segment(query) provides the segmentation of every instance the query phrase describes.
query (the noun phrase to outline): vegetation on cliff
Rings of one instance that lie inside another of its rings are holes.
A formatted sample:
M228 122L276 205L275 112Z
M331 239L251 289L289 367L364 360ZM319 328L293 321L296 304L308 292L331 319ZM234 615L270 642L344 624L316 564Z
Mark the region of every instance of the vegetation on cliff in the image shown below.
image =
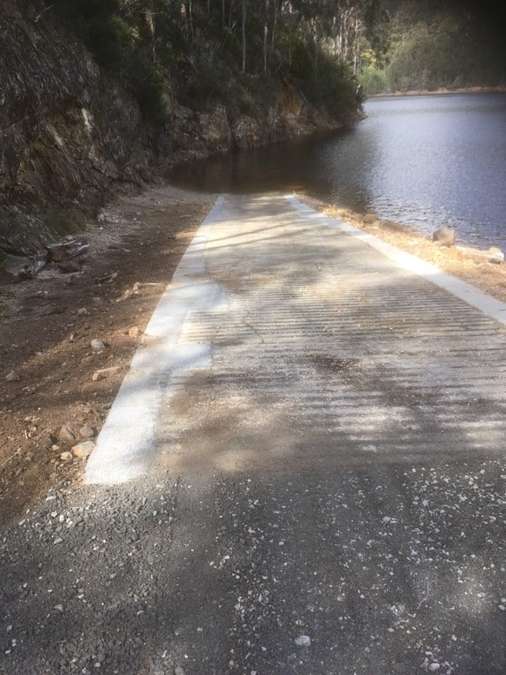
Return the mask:
M75 0L47 0L47 11L57 11L83 40L101 65L120 78L137 98L147 119L156 122L164 122L173 99L192 108L202 109L219 101L247 115L255 100L284 80L292 81L312 104L324 108L330 115L341 117L355 113L358 105L356 80L353 75L353 59L357 57L349 33L356 24L340 21L339 8L348 5L354 9L362 3L330 2L326 0ZM340 39L341 49L331 49L331 42L335 46Z
M335 129L356 118L360 103L357 78L360 16L367 2L317 0L4 0L0 7L0 79L3 93L0 108L0 251L29 251L55 236L75 228L81 209L92 212L125 185L140 185L165 173L176 163L238 148L247 148Z

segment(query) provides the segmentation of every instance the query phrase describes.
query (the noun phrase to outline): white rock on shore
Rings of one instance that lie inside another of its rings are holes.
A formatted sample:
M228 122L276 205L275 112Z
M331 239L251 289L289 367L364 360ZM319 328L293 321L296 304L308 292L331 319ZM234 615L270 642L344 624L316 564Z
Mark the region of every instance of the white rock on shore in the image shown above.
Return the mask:
M488 261L492 263L498 264L502 264L505 260L505 256L503 252L500 248L496 247L492 247L487 250L488 257Z

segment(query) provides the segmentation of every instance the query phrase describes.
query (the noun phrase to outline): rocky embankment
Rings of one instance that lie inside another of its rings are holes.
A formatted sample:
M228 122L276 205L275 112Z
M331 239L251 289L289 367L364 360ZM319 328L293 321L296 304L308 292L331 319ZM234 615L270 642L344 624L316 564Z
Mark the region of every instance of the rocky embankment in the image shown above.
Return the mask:
M238 148L247 148L340 127L344 121L333 119L309 104L293 84L281 81L276 100L253 102L250 114L239 114L218 103L205 110L191 109L167 99L167 122L156 129L144 120L137 101L99 67L85 47L57 21L49 7L17 0L5 0L0 9L0 80L2 84L0 103L0 253L33 253L43 242L80 228L83 211L93 211L111 195L126 186L143 184L164 173L176 163Z

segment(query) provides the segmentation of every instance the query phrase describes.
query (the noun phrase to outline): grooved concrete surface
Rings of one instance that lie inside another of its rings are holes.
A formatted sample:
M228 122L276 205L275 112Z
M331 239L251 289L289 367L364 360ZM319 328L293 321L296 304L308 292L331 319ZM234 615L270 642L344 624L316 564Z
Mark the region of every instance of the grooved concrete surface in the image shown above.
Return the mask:
M505 327L426 280L397 268L385 257L356 239L331 228L332 220L299 213L284 198L259 197L229 198L206 233L206 242L192 252L203 256L209 283L215 286L214 301L202 309L196 307L179 336L178 350L189 356L171 380L160 416L157 447L164 451L163 461L178 469L199 466L229 470L286 466L295 463L297 467L336 467L375 462L417 461L434 457L503 454L506 432L505 399Z
M0 673L239 673L263 675L457 673L472 675L506 673L505 446L505 326L425 279L395 267L389 259L324 218L313 216L279 195L226 196L202 228L149 328L153 344L138 356L87 472L90 481L107 482L143 474L137 481L109 487L91 485L71 495L54 495L20 524L1 534L0 559L2 570L0 641Z

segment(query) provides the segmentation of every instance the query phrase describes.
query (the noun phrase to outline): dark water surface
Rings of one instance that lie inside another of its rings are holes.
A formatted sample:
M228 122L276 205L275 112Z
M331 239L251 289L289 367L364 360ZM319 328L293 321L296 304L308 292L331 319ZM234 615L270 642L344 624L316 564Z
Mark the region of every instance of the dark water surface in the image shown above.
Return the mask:
M274 146L256 151L232 154L189 165L179 170L175 176L177 182L204 190L234 192L305 189L309 194L331 203L366 211L429 231L444 222L457 227L460 240L474 244L506 246L506 94L466 94L459 95L386 98L368 100L365 109L368 117L354 129L328 138Z

